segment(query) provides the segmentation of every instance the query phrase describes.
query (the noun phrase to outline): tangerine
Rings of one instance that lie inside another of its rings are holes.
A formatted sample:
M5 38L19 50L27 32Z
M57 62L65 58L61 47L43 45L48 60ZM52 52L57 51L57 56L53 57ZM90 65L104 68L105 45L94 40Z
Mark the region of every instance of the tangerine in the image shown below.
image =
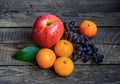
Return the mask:
M84 20L79 26L79 32L84 35L88 36L90 38L96 35L97 31L97 25L93 22L89 20Z
M59 40L55 46L54 49L55 52L58 57L62 56L66 56L67 57L71 56L71 55L73 51L73 46L71 42L67 40L61 39L63 40Z
M54 51L48 48L44 48L42 49L37 53L36 57L36 61L38 65L42 68L47 69L45 68L49 68L53 66L56 59L56 55L55 55Z
M72 60L70 58L62 56L62 57L57 58L57 59L54 64L54 69L57 74L61 76L65 77L69 75L73 72L74 68L74 64Z

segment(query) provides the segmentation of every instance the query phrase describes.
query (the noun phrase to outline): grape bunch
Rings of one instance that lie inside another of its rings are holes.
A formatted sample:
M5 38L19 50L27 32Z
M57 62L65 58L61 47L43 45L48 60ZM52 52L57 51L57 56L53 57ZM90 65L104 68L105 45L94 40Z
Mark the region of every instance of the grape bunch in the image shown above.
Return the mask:
M96 63L98 64L99 63L103 62L104 55L98 53L98 48L93 45L95 44L91 44L87 41L90 39L86 36L79 33L75 25L75 21L71 21L67 24L68 23L63 24L65 25L65 31L63 37L63 38L72 42L74 49L73 53L71 58L73 61L74 62L79 59L82 59L84 63L85 62L86 62L90 61L88 60L91 59Z

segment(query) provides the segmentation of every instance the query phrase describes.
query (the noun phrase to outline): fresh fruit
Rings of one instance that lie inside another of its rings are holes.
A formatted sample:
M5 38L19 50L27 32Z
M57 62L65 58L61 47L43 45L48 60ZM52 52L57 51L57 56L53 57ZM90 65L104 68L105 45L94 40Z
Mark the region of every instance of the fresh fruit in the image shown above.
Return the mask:
M63 36L63 38L72 42L74 49L74 51L73 51L71 59L74 61L72 62L78 61L76 60L81 59L84 61L82 62L86 62L90 60L88 59L92 59L95 63L99 63L103 62L104 55L98 53L98 48L93 45L95 44L91 44L88 42L89 38L87 36L80 34L76 27L75 26L75 21L72 21L67 24L65 24L65 32Z
M48 68L52 67L56 59L56 56L54 52L53 51L53 50L46 48L44 48L40 50L36 56L36 61L37 63L40 67L45 69Z
M63 77L70 75L72 73L74 69L74 65L71 59L67 57L62 56L62 57L57 58L57 59L54 64L54 69L57 74L61 76L65 76Z
M43 47L50 48L58 42L61 38L64 32L64 27L63 23L57 16L50 14L46 14L44 15L43 15L37 18L37 19L34 24L32 34L34 41L39 45Z
M97 25L93 22L88 20L84 20L79 26L79 32L84 35L88 36L90 38L96 35L97 31Z
M24 48L19 51L16 52L12 57L17 60L25 61L26 62L30 62L35 61L35 57L37 53L41 48L39 48L35 46L28 46Z
M47 47L41 49L41 47L29 46L28 46L21 50L16 53L13 57L15 59L23 61L34 61L36 57L36 61L37 63L41 68L45 69L52 68L50 67L54 66L54 71L59 75L64 77L68 76L73 72L74 68L74 62L79 59L82 58L83 62L88 62L91 57L93 61L98 64L102 62L103 62L104 55L98 53L98 48L93 45L95 44L91 44L88 42L89 38L87 37L92 37L96 34L94 33L97 32L96 25L90 21L86 20L80 25L79 31L83 33L85 35L80 34L77 29L75 25L75 21L72 21L68 23L70 24L65 24L65 33L64 30L63 24L59 18L55 16L50 14L47 14L42 16L37 19L34 25L33 31L33 35L34 39L37 43L43 47ZM63 38L61 41L60 39L63 33L64 32ZM58 57L56 61L56 55L58 56ZM84 29L80 29L81 28L86 28ZM52 50L54 47L54 51ZM53 47L51 46L56 45ZM87 32L87 33L85 32L86 30ZM51 49L49 48L52 47ZM73 49L74 47L74 51ZM71 59L70 57L71 55ZM91 32L93 33L90 33ZM57 38L59 39L56 39Z
M63 40L59 40L55 46L54 49L55 52L58 57L63 56L64 56L68 57L72 55L73 50L73 46L71 42L67 40L61 39Z

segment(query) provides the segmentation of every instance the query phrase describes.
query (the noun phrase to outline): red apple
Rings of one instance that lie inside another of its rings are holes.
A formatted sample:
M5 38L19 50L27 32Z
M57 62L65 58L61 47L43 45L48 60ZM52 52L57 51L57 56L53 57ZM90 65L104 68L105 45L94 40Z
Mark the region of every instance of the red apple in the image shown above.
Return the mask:
M34 24L32 34L34 41L39 45L43 47L50 48L56 44L61 38L64 32L64 27L63 23L57 16L50 14L46 14L44 15L43 15L37 18L37 19Z

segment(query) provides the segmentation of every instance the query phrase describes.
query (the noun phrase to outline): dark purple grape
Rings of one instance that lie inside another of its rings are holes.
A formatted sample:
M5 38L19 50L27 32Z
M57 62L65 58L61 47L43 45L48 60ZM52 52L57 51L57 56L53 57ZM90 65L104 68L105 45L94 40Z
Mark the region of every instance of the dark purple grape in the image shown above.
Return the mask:
M76 48L77 46L77 44L73 44L73 47Z
M84 35L80 34L79 33L80 38L84 38Z
M84 42L85 43L82 43L83 48L84 47L88 47L89 46L88 43Z
M74 26L75 25L75 21L70 21L68 25L69 25L70 28L70 25Z
M80 39L79 38L74 42L76 43L80 43Z
M74 26L75 22L76 21L71 21L71 23L70 21L68 25L70 29L70 30L74 32L76 29L75 28L75 24Z
M102 60L104 57L104 55L100 54L99 55L99 56Z
M90 39L86 36L84 36L85 43L86 42Z
M71 24L68 24L69 28L71 28L75 26Z
M96 53L98 50L98 48L95 48L91 51L94 53Z
M77 44L74 43L73 45L74 49L77 47Z
M86 48L84 46L83 51L86 52Z
M75 21L70 21L68 25L69 27L72 32L76 31L75 25Z
M76 32L76 28L75 27L71 27L70 29L72 32Z
M103 60L104 56L98 53L94 53L93 56L94 56L93 59L95 63L99 63L104 61Z
M81 39L80 43L83 44L85 43L85 40L83 39Z
M91 51L91 48L88 46L87 45L86 51L89 52Z
M83 49L83 48L80 44L80 47L79 45L77 49L80 51L84 50Z
M93 53L93 56L96 57L97 55L97 53Z
M103 59L99 59L99 62L103 62Z
M93 58L93 59L95 63L99 63L100 61L100 59L96 57Z
M89 52L87 52L84 54L91 56L93 56L93 54L90 50Z
M74 62L77 61L77 58L75 57L70 59Z
M89 61L90 57L89 56L85 56L83 59L83 62L85 62Z
M96 52L96 56L98 57L99 55L100 54Z
M74 33L72 37L73 41L76 41L78 38L78 34L76 33Z
M92 50L94 48L94 44L89 44L89 46Z
M77 59L80 59L81 57L81 55L77 56Z
M82 55L84 53L82 51L78 51L76 52L77 56Z

